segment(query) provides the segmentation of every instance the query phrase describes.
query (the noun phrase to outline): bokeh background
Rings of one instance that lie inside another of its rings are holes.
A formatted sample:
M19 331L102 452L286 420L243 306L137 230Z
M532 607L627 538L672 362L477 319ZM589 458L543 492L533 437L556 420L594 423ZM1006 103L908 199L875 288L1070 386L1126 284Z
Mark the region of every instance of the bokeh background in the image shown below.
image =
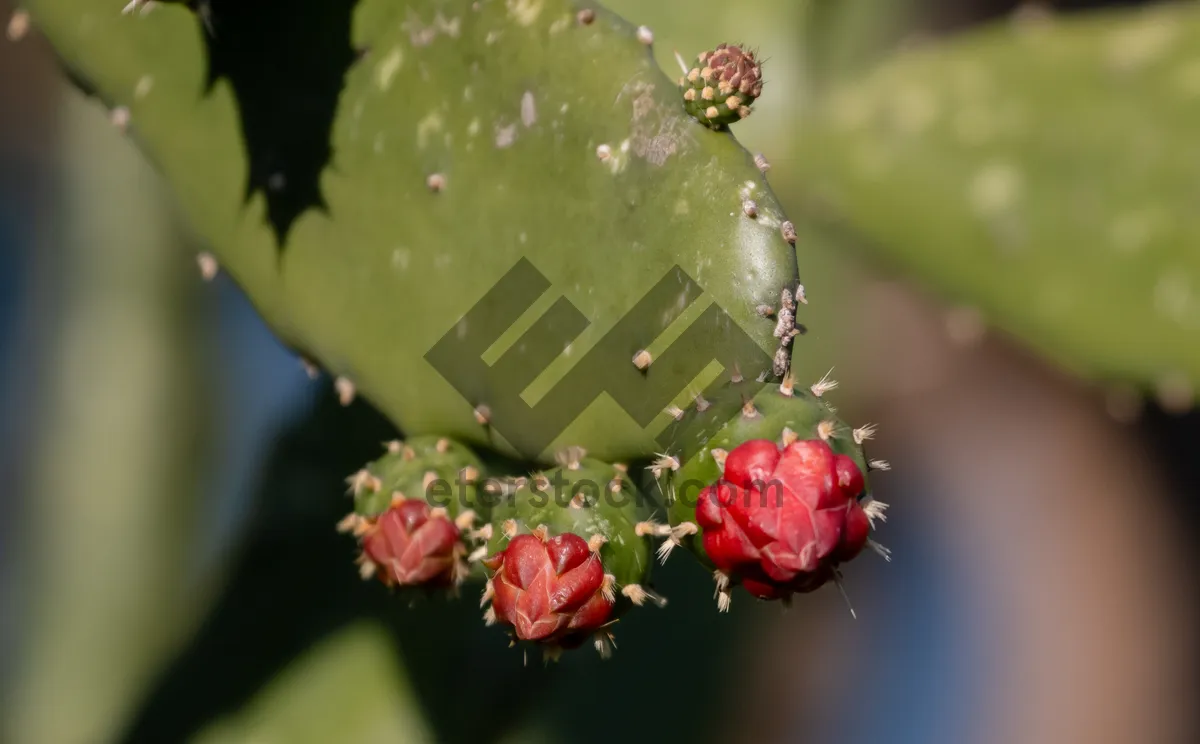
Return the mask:
M826 298L813 311L797 364L815 379L832 366L843 385L833 396L847 419L881 425L872 453L895 466L875 478L876 497L893 505L880 539L894 551L891 564L865 557L845 570L856 620L832 587L804 598L788 612L738 595L731 615L715 614L708 585L682 557L662 571L672 604L622 625L617 655L606 663L579 653L548 669L505 647L501 632L483 627L473 602L422 601L409 608L356 576L353 543L335 533L343 477L371 457L393 430L366 405L338 406L328 379L310 380L226 278L201 282L192 244L154 172L110 126L103 111L67 89L43 39L11 27L0 43L0 740L11 744L361 742L826 742L886 744L1162 744L1196 741L1196 541L1200 425L1189 390L1169 379L1152 396L1086 379L1020 336L998 329L980 309L851 238L799 245L805 284ZM977 29L1060 23L1103 6L1150 4L1077 1L1031 6L1000 0L615 0L609 7L655 30L655 50L664 68L720 41L746 40L767 57L768 93L736 136L772 161L771 181L786 207L806 205L813 174L801 142L814 103L904 50L945 43ZM949 241L978 239L958 232L949 208L913 216ZM1074 176L1088 182L1125 178L1101 157ZM1071 291L1085 298L1104 292L1080 270ZM1135 145L1117 125L1105 130L1113 153ZM1046 210L1067 209L1071 194L1049 194Z

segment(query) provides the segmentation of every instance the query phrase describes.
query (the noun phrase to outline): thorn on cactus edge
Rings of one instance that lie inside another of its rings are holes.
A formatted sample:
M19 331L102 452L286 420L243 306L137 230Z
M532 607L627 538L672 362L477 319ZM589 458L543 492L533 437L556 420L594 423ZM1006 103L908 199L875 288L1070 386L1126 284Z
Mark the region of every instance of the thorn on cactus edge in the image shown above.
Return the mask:
M30 18L28 12L22 9L16 9L11 16L6 31L7 38L12 42L17 42L23 39L29 31L30 25Z
M872 539L868 539L867 545L878 554L886 561L890 563L891 561L891 550Z
M615 576L609 573L605 573L603 579L600 591L604 600L610 603L615 602Z
M637 584L630 584L623 587L621 591L622 595L628 598L636 606L643 606L646 601L650 601L660 608L666 606L667 602L666 598Z
M339 403L343 406L349 406L354 400L356 396L356 388L353 382L348 378L344 376L340 376L335 379L334 385L338 395Z
M110 111L109 116L110 123L120 132L124 133L127 131L131 118L130 110L124 106L117 106Z
M819 381L811 386L810 389L813 395L818 398L822 397L824 393L831 391L838 388L839 384L836 380L829 379L833 369L832 367Z
M371 474L367 469L363 468L346 478L345 481L349 487L346 493L351 496L359 496L363 491L378 492L382 487L382 481L377 477Z
M714 572L715 589L714 598L717 600L718 612L728 612L731 604L731 599L730 580L728 575L719 570Z
M656 554L659 559L660 563L665 563L675 548L681 546L683 538L687 537L698 533L698 526L692 522L683 522L678 525L670 529L666 539L657 549Z
M207 282L211 282L217 275L219 271L219 265L216 258L210 252L201 252L196 255L196 260L202 279Z
M661 477L664 471L668 470L673 471L677 471L680 466L680 461L675 457L665 453L656 453L656 458L651 465L647 467L656 479Z
M486 404L482 404L475 407L474 414L475 419L479 425L486 426L490 423L491 413L490 409Z
M320 369L316 364L306 357L300 356L299 360L301 365L307 376L310 380L316 380L320 375ZM391 447L389 443L389 452Z
M853 436L855 443L860 445L865 441L873 439L876 433L878 428L876 424L871 423L853 430Z
M857 616L845 587L842 573L837 569L833 569L833 580L848 608L852 618L857 620Z
M862 506L872 528L875 529L875 519L882 523L886 523L887 519L886 514L889 504L872 499Z
M616 646L614 638L610 632L604 631L599 631L594 636L594 646L601 658L606 660L610 658Z
M721 472L724 473L726 461L728 456L728 451L720 448L712 448L710 453Z
M783 237L790 245L795 246L797 239L797 235L794 224L790 221L784 221L781 225L781 233Z
M646 26L643 25L638 27L636 34L638 41L645 45L651 45L654 40L654 36L652 30Z

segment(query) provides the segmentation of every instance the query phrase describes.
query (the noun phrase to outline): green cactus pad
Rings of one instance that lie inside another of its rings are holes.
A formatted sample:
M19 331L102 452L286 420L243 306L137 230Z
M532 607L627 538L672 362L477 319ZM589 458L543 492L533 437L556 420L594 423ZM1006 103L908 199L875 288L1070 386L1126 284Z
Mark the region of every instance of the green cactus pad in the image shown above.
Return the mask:
M706 126L719 129L745 118L752 112L751 106L762 93L762 69L753 52L734 45L719 44L714 51L700 53L692 68L678 81L683 94L685 110Z
M797 281L795 250L783 236L784 214L753 159L730 135L700 128L681 106L677 86L657 66L634 26L597 7L588 15L568 0L332 1L297 12L283 0L208 3L203 21L181 4L150 5L131 15L93 0L30 0L29 12L67 66L114 111L165 175L190 223L284 341L326 369L353 382L357 391L408 434L440 434L545 462L562 445L580 445L606 460L626 459L655 451L655 442L642 423L603 395L555 386L661 280L678 266L724 314L704 346L719 347L722 334L740 328L752 341L733 355L747 377L770 372L779 347L771 322L754 312ZM520 296L540 312L563 297L542 319L496 316L480 338L459 321L514 266L534 267L546 282ZM504 425L504 407L532 406L544 398L572 416L537 453L511 443L504 433L531 429ZM692 296L671 303L616 341L623 360L670 337ZM462 333L461 363L436 368L426 357L437 341ZM482 357L508 371L507 387L465 368ZM648 389L672 373L657 367L642 375ZM631 375L632 366L587 372L611 379Z
M837 222L836 231L940 291L951 302L976 310L983 321L1021 338L1061 367L1091 380L1155 387L1170 407L1189 408L1200 377L1200 214L1197 210L1200 110L1200 9L1189 3L1168 3L1136 10L1019 19L905 52L866 78L834 92L802 130L794 161L816 214Z

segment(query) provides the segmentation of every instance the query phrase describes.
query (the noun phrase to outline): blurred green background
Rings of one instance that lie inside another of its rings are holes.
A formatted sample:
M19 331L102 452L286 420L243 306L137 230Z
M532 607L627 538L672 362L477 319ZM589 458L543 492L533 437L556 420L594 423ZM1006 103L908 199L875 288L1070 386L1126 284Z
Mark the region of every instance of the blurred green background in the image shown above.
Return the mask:
M766 57L767 93L735 135L773 164L768 177L800 230L800 270L810 298L796 368L815 381L832 365L843 386L833 396L848 420L881 423L873 454L896 465L874 484L893 517L881 534L895 560L857 562L846 570L856 621L832 588L803 599L790 611L740 600L730 616L714 613L709 587L682 558L663 569L672 604L623 624L612 661L579 652L546 669L480 623L475 602L432 599L407 606L356 576L353 544L332 529L347 508L341 481L396 432L366 405L339 407L327 379L311 382L229 282L200 283L191 244L154 174L97 108L66 87L36 30L0 42L0 742L19 744L127 742L599 742L606 741L1163 743L1195 741L1195 538L1200 420L1192 410L1200 369L1200 284L1200 11L1193 2L1017 4L998 0L749 0L737 3L619 0L608 7L655 31L655 52L664 70L721 41L745 41Z

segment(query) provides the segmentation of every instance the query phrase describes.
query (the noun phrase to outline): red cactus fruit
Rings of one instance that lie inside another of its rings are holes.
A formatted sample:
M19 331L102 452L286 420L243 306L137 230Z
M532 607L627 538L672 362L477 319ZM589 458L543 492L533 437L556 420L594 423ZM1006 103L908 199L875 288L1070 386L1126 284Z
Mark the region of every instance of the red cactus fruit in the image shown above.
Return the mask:
M568 646L604 625L612 612L615 601L610 577L606 576L599 554L590 548L588 542L574 534L566 533L547 539L541 534L523 534L514 536L504 550L485 560L485 564L495 572L485 596L492 598L492 610L497 620L512 626L518 640L537 641Z
M696 509L697 522L703 530L703 548L720 573L741 583L750 593L765 599L786 598L792 594L812 591L835 577L837 564L854 558L867 543L871 520L857 499L864 489L863 475L850 457L836 454L822 440L794 441L782 449L768 439L746 441L727 454L722 479L702 491Z
M374 573L387 585L411 586L416 585L442 586L457 583L464 569L462 562L463 549L458 526L447 516L444 509L431 508L428 503L420 499L399 500L377 517L367 521L362 538L363 566Z

